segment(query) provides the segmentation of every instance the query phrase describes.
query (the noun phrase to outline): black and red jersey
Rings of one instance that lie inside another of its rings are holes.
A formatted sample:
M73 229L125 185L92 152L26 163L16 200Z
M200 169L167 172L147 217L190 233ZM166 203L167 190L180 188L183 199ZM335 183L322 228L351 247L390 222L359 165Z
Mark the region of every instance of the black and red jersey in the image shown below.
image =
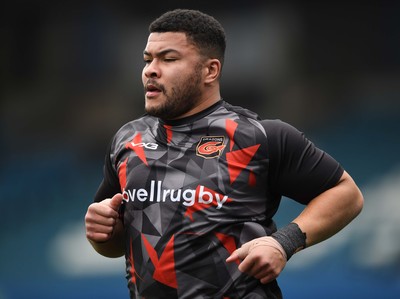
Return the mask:
M114 137L106 157L103 180L94 201L100 201L119 192L123 194L122 214L124 222L126 242L126 269L131 298L281 298L281 292L276 281L265 285L238 270L238 263L226 263L225 259L242 244L260 236L269 235L277 229L272 219L278 208L283 195L305 204L337 183L343 172L341 166L327 154L317 148L296 129L280 120L262 120L255 114L245 109L221 101L201 112L187 118L167 122L147 115L128 123L121 128Z

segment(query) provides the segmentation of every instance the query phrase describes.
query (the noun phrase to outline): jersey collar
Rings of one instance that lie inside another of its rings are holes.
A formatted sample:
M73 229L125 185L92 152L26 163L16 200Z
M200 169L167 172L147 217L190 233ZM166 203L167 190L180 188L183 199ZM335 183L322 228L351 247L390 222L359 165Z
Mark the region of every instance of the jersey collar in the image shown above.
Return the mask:
M174 126L184 125L187 124L192 123L198 120L203 118L213 112L222 105L223 100L222 99L217 102L209 107L193 115L184 118L173 120L164 120L160 119L160 122L167 125Z

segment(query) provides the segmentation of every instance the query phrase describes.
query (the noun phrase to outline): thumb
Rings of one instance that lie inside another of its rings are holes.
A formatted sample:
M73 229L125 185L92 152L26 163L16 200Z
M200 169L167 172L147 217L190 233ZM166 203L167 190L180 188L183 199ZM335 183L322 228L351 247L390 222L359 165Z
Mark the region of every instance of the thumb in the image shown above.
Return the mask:
M237 252L240 249L236 249L226 260L226 262L233 262L239 260L239 256Z
M107 201L108 206L112 208L114 210L118 212L120 207L122 203L123 198L121 193L116 193L112 198Z
M249 251L249 247L246 242L246 244L242 245L243 246L239 248L234 251L226 260L226 262L231 262L239 259L242 260L247 256Z

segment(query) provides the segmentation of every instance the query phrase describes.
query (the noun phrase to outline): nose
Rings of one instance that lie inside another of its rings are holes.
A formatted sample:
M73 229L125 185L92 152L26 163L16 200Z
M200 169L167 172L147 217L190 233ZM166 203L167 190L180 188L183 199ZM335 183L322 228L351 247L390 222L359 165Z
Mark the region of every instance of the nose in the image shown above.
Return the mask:
M144 68L144 75L148 78L158 78L160 75L160 70L157 64L156 59L151 60L153 61L147 63L147 64Z

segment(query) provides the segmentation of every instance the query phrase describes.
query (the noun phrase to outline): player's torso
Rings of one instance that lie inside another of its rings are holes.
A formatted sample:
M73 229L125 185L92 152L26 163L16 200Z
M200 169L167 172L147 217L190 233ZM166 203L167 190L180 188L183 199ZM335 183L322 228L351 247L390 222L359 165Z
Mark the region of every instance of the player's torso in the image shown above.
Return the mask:
M203 281L205 285L215 285L215 289L221 288L221 284L215 282L215 275L202 275L210 271L222 271L214 265L216 257L222 261L239 245L257 236L265 235L269 222L268 210L270 205L267 186L268 168L268 152L266 136L261 126L232 112L219 109L207 116L188 124L173 126L164 125L154 118L145 118L132 122L121 135L116 144L116 164L124 200L124 222L129 240L128 267L134 283L139 285L142 294L151 292L142 281L137 284L137 278L149 276L159 284L186 294L190 294L190 280ZM226 280L229 280L233 270L237 265L226 265ZM177 276L177 271L186 274Z
M204 219L208 227L210 223L232 222L265 217L267 199L268 153L266 137L261 128L244 119L240 119L234 113L230 115L225 112L201 119L187 125L173 126L166 125L153 118L139 120L131 126L118 145L117 169L123 194L125 209L141 213L148 209L152 210L151 217L155 209L169 211L162 214L172 217L175 213L182 217L181 221L198 222Z

